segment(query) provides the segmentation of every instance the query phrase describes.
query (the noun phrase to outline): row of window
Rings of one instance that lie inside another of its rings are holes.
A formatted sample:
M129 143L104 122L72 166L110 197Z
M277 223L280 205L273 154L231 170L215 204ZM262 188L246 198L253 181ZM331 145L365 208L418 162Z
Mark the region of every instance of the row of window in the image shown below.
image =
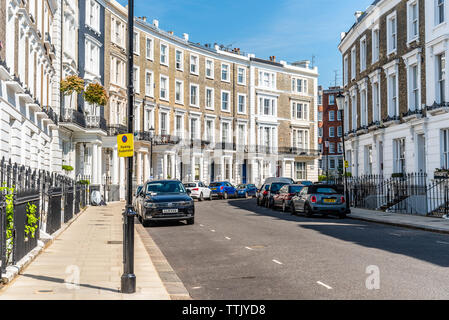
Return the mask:
M335 114L337 114L337 121L341 121L341 112L337 110L337 111L330 110L332 111L328 111L328 121L336 121L335 118ZM324 112L320 111L318 113L318 121L323 121L323 113Z
M327 166L326 163L322 160L324 159L319 159L319 168L323 170L328 170L343 169L343 159L341 158L336 159L334 158L329 158L327 164L328 162ZM338 167L336 166L338 163Z
M332 154L336 154L336 153L340 154L343 153L343 145L340 141L339 143L329 142L326 141L325 145L323 147L323 144L319 144L319 150L322 154L323 153L323 149L325 146L328 150L327 151L327 153ZM337 146L337 152L335 152L336 148Z
M329 137L335 137L335 127L329 127ZM343 129L342 131L342 126L338 126L340 127L337 127L337 135L338 137L342 137ZM319 128L318 129L318 133L319 137L323 137L323 128L321 127Z

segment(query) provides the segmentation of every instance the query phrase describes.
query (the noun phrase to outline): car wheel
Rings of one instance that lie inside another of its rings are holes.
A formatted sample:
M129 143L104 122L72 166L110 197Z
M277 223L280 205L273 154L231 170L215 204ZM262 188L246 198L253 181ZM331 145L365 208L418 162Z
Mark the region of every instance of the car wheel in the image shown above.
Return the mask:
M193 225L194 223L194 218L191 218L186 220L188 226L189 225Z
M311 218L313 214L311 209L309 205L305 205L305 209L304 210L306 217L310 218L310 216Z
M249 197L249 196L248 192L245 192L245 198L248 199Z
M144 220L142 222L143 227L151 227L153 225L152 221Z
M210 192L208 200L209 201L213 200L212 199L212 195Z
M227 200L228 199L228 195L227 192L224 192L223 197L223 199Z
M233 197L235 198L238 198L238 194L236 190Z
M291 211L291 215L296 215L296 211L293 201L290 207Z
M203 193L201 193L199 199L199 201L203 201L204 200Z

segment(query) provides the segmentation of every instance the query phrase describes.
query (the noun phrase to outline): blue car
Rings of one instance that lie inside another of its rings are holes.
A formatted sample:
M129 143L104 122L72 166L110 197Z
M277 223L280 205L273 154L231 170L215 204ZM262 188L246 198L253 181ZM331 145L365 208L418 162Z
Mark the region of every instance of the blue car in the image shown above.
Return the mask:
M257 187L253 184L241 184L237 186L237 189L238 197L244 197L246 198L255 197L257 192Z
M217 197L221 199L229 199L227 198L232 197L236 198L237 196L237 191L235 187L230 183L226 181L222 181L224 182L214 182L209 185L209 187L211 190L211 196L212 198Z

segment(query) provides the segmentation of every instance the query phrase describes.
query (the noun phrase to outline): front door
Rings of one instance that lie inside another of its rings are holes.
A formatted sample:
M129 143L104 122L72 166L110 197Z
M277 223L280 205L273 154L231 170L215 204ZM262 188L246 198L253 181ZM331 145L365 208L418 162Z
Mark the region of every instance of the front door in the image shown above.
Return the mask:
M244 160L244 162L242 166L242 183L245 184L247 183L247 160Z
M215 180L215 162L213 162L211 163L210 176L210 182L214 182Z
M426 172L426 161L425 154L426 156L425 138L424 134L420 134L416 137L418 137L417 141L418 143L418 171L421 172Z

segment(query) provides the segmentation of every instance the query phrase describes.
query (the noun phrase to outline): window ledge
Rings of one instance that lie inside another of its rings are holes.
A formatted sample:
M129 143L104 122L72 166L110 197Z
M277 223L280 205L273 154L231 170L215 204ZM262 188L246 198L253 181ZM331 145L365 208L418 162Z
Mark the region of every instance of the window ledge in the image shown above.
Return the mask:
M435 32L436 30L441 28L447 25L447 22L445 21L433 27L432 31Z

